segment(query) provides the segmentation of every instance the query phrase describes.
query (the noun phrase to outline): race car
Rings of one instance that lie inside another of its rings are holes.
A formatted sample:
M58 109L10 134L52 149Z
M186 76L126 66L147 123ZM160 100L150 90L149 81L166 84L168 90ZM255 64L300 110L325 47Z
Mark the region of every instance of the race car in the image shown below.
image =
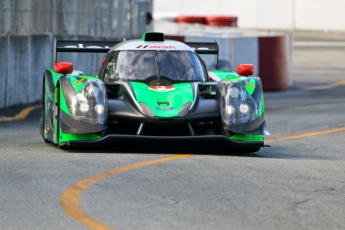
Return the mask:
M264 136L269 134L264 117L264 96L260 78L252 76L255 68L252 64L238 64L237 73L229 70L216 70L208 71L201 55L214 55L218 59L219 48L217 42L182 42L166 39L163 33L151 32L143 34L141 39L118 41L88 41L54 40L54 68L45 70L43 77L42 117L40 121L40 132L45 142L51 142L62 148L85 146L118 146L124 143L156 143L171 145L188 143L198 145L203 144L224 146L227 151L256 152L264 146ZM106 53L96 76L85 75L82 71L74 70L71 62L56 61L58 52L101 52Z

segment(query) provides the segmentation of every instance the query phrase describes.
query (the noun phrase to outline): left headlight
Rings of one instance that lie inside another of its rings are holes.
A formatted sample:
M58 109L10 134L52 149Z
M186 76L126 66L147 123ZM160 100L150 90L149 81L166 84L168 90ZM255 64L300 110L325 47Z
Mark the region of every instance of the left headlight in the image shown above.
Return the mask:
M102 82L94 80L88 80L84 85L81 91L77 95L73 97L72 102L71 109L72 117L75 117L76 119L96 124L104 124L107 118L106 93L104 84Z
M83 90L84 95L87 97L97 97L100 91L99 85L97 81L87 81L84 86L82 92Z
M249 95L245 89L241 84L241 82L221 81L218 86L220 90L221 94L221 113L223 122L228 125L234 125L248 122L253 120L257 117L258 113L258 106L254 98Z

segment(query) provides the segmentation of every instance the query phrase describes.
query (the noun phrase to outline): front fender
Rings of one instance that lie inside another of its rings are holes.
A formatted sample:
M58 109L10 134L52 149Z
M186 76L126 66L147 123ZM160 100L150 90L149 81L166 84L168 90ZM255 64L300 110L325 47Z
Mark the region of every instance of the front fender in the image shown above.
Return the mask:
M265 120L264 119L264 100L261 79L257 77L241 77L231 80L222 80L218 82L217 93L216 93L221 112L222 121L225 129L231 132L241 134L256 134L263 135L268 133Z
M95 77L66 75L60 78L58 84L60 87L60 96L59 100L60 110L60 127L63 133L77 134L96 133L106 129L107 121L107 99L105 86L102 81Z

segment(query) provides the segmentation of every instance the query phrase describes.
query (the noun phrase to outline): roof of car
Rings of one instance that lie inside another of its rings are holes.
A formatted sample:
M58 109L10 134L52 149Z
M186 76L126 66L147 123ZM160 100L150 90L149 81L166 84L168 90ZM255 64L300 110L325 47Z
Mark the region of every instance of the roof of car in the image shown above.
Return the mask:
M133 39L135 40L130 40L119 43L112 48L111 51L120 50L178 50L193 51L194 53L194 49L187 45L181 42L173 40L155 41L144 41L140 39Z

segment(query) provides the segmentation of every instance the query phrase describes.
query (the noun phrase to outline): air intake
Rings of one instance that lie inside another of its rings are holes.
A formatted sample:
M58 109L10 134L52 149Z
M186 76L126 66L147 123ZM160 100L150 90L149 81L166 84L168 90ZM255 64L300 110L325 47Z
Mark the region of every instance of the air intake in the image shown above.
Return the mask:
M164 41L164 34L159 32L147 32L142 35L142 40L147 41Z

